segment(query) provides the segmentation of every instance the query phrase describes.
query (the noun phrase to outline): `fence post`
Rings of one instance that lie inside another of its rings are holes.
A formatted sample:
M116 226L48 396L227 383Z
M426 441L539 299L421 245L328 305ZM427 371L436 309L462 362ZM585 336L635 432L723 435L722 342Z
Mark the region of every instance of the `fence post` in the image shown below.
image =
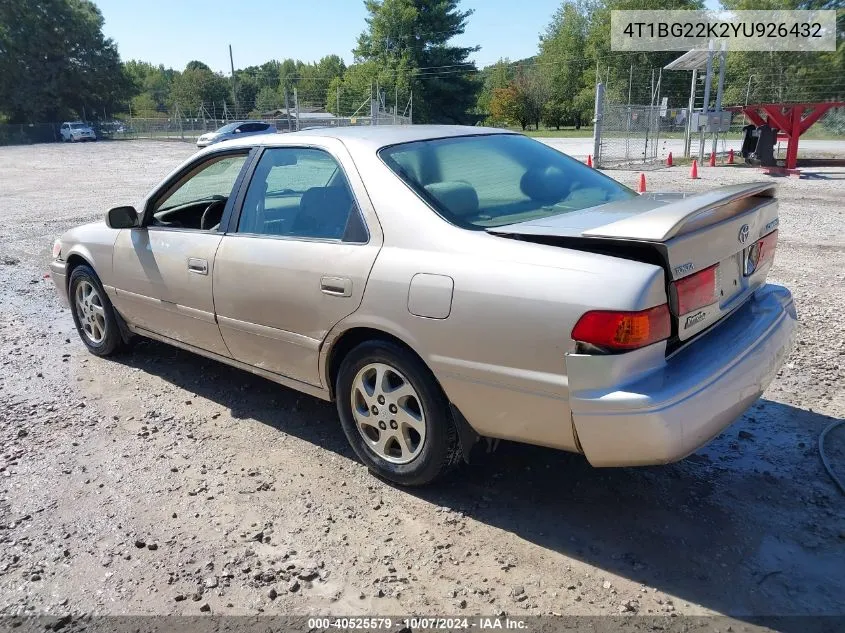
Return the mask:
M601 158L600 152L601 146L601 133L604 104L604 97L605 89L603 84L600 81L596 86L596 92L593 125L594 125L593 136L593 162L596 167L600 166Z
M289 99L288 89L287 84L285 84L284 91L284 97L285 107L287 122L288 132L292 131L291 117Z
M176 103L174 108L177 118L178 116L179 128L180 138L183 142L185 140L184 133L182 115L181 111L179 107L178 103Z
M698 68L692 70L692 78L689 103L688 104L685 132L684 145L684 158L690 158L691 153L692 123L693 113L695 109L695 97L697 89Z

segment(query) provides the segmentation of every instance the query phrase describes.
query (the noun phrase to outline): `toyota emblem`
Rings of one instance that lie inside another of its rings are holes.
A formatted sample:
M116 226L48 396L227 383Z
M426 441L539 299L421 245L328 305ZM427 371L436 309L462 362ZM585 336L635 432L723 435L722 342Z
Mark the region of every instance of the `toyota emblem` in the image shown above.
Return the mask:
M749 224L743 224L739 231L738 238L739 242L743 244L747 241L749 234Z

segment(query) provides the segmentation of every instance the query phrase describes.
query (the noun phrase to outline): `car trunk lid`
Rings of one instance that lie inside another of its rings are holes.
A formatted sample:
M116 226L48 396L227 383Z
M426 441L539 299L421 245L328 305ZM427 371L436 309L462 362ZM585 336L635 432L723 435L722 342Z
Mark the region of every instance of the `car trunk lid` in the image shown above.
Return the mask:
M639 197L525 222L487 229L497 235L601 253L660 264L667 274L667 287L677 338L684 342L737 308L764 282L770 267L778 223L778 213L774 186L768 183L751 183L722 187L702 194L650 193Z

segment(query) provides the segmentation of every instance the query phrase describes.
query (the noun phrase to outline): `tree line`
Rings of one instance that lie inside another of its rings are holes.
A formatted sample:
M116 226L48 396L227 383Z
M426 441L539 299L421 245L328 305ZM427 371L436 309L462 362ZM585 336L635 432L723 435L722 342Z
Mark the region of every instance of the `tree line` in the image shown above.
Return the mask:
M363 0L367 11L366 26L353 49L354 63L347 65L339 55L328 55L313 63L288 58L236 70L233 77L217 73L197 59L179 70L136 60L121 62L116 45L102 34L103 17L91 0L0 0L0 120L15 122L58 121L69 118L99 118L123 112L143 116L170 116L176 105L185 116L194 116L208 103L240 115L255 115L286 105L295 89L300 103L348 116L378 94L385 105L406 111L413 93L414 122L473 123L482 121L498 125L562 127L586 125L592 118L596 82L604 82L610 102L652 104L658 94L668 98L670 107L686 107L689 94L689 73L660 73L660 69L678 56L677 52L616 53L610 50L610 12L615 9L702 9L702 0L564 0L538 38L537 54L522 60L503 59L481 70L469 59L479 47L454 45L453 39L464 32L473 11L460 9L459 0ZM725 104L748 101L810 101L845 96L845 47L841 39L837 51L830 53L728 53ZM724 7L734 9L833 8L838 0L721 0ZM845 13L840 13L840 29L844 28Z
M478 100L478 110L494 124L501 123L523 127L546 125L558 129L563 125L579 127L593 119L595 87L599 81L605 84L607 102L619 104L657 105L666 96L670 108L687 108L690 95L690 72L660 70L681 54L676 51L618 53L610 50L610 18L612 10L646 10L651 9L700 10L706 8L701 0L568 0L561 4L540 36L537 55L520 61L502 60L482 70L483 83ZM827 53L753 52L728 52L723 105L766 102L819 101L845 97L845 39L841 36L845 25L845 10L838 13L839 44L836 51ZM766 9L833 9L840 5L837 0L721 0L722 7L733 10ZM701 87L696 107L701 107ZM715 100L715 79L711 97Z

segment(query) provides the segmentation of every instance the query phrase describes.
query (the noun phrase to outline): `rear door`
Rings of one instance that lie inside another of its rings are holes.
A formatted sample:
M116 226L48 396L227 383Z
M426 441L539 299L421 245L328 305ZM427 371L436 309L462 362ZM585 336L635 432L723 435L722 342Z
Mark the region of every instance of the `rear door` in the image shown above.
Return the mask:
M328 138L325 146L266 148L256 164L241 202L218 249L214 269L214 301L220 332L234 359L313 385L321 385L317 362L321 344L331 328L360 305L368 276L383 240L362 183L343 145Z
M128 321L135 326L190 345L225 356L229 355L215 320L212 292L215 254L222 238L218 224L234 188L246 166L248 149L206 155L175 176L150 198L142 217L141 227L121 230L114 245L113 264L115 276L115 305Z

